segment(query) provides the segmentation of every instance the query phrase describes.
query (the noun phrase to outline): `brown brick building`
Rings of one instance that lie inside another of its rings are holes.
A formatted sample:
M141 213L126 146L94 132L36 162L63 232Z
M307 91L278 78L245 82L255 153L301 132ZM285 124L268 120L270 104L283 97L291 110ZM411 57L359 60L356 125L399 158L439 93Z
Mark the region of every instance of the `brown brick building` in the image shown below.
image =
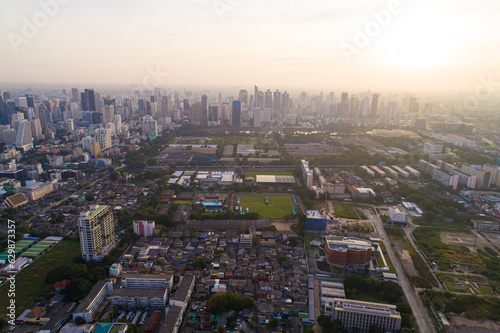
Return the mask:
M370 263L372 252L372 247L370 242L362 239L338 236L327 236L325 239L325 252L327 257L328 263L337 266L342 267L349 264L353 265L364 266Z

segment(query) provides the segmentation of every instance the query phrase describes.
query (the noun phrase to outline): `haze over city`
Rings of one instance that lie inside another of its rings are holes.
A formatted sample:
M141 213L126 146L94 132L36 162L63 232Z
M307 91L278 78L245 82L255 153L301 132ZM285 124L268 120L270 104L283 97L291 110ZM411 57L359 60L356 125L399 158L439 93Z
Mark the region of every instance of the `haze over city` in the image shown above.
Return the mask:
M498 3L494 0L474 2L464 1L359 1L351 2L329 1L270 1L250 0L232 1L220 0L198 1L62 1L46 22L39 16L40 27L31 36L22 35L26 22L35 23L33 16L45 9L38 1L3 1L2 25L0 81L16 83L60 83L133 85L142 84L148 66L168 73L159 86L173 86L239 88L255 84L292 90L325 91L340 89L350 90L405 91L439 94L474 91L478 76L499 74L498 62L500 47L495 32L500 30L500 23L496 16ZM346 56L346 43L356 48L356 52ZM359 31L366 31L372 34L359 37Z

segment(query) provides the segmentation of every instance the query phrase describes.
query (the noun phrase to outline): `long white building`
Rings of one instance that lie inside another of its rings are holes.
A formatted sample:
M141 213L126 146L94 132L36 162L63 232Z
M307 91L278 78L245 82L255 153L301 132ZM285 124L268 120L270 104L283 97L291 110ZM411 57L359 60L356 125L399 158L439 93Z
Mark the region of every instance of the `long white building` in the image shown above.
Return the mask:
M152 289L162 289L166 288L169 293L173 283L173 274L170 273L166 274L138 274L124 273L119 275L122 283L122 287L127 288Z
M78 317L82 318L87 322L91 322L98 309L102 303L113 291L113 286L111 282L104 280L102 280L97 283L89 293L80 303L75 310L73 314L73 321Z
M336 298L335 297L332 312L332 319L341 321L344 328L349 331L353 329L357 329L362 333L369 333L371 325L377 325L382 332L395 332L400 330L401 326L401 316L396 310L396 306L394 305L383 304Z

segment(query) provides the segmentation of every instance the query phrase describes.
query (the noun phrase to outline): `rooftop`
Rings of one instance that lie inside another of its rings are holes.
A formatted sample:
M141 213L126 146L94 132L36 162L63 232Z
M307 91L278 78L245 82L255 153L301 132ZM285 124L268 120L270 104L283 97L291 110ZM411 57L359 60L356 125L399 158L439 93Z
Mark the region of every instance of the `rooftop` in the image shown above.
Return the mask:
M162 289L154 289L134 288L117 288L113 290L113 295L115 296L126 297L133 297L140 296L149 298L156 297L162 298L164 297L167 290L166 288Z
M80 215L81 219L83 217L89 219L89 220L93 218L104 210L110 207L106 205L94 205L96 206L91 206L89 210L84 212L81 212Z
M177 322L177 320L182 310L182 308L177 306L171 306L163 322L162 326L160 330L162 332L172 332Z
M179 285L178 289L174 296L172 298L173 300L184 301L185 301L187 295L191 286L192 280L193 282L194 276L192 275L184 275L183 279L182 280Z
M396 310L396 306L394 305L375 303L344 299L336 298L335 297L334 302L336 311L342 310L346 310L352 312L356 312L370 314L381 315L391 317L400 317L400 314Z
M97 283L89 293L80 303L77 307L74 312L77 313L81 313L86 311L88 307L101 290L101 289L105 287L106 283L108 283L108 281L104 280L102 280L98 282Z
M126 273L122 273L118 276L122 279L131 279L129 278L138 279L164 279L169 280L172 278L173 274L174 273L157 274L140 274Z
M346 251L347 249L358 250L366 250L372 247L370 242L362 239L350 237L336 236L326 236L325 240L329 248L333 250L342 251Z

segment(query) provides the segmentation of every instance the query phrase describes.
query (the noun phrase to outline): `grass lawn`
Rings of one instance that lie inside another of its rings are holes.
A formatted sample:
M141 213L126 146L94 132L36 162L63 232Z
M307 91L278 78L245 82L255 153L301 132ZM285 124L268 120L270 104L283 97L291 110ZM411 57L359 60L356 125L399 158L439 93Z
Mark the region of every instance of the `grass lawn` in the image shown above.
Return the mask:
M350 299L361 301L377 303L382 303L386 304L389 303L382 298L381 298L377 291L369 292L371 293L365 292L357 292L356 290L356 292L352 294L349 298Z
M380 243L379 244L380 248L382 251L384 255L384 257L390 270L388 271L391 273L396 273L396 271L393 264L391 259L387 252L387 250L384 243L382 242Z
M413 219L412 222L417 225L441 228L455 228L461 231L469 230L467 226L463 224L454 222L438 221L429 221L417 219Z
M382 267L384 266L382 258L380 253L376 252L375 255L377 262L378 267Z
M336 217L352 219L359 219L358 215L354 209L354 207L348 204L342 202L336 201L333 202L334 208L334 214Z
M238 195L240 198L240 205L244 211L247 207L250 212L255 212L261 215L270 218L281 218L287 215L292 214L291 210L292 206L298 213L300 208L295 205L292 200L291 195L287 194L237 194L233 196L235 200ZM265 203L266 196L268 199L268 204Z
M312 201L313 205L313 209L319 209L317 210L325 209L326 207L326 205L325 200L314 200Z
M174 203L179 204L187 204L191 205L192 201L193 200L174 200Z
M74 259L81 256L80 244L79 241L69 240L62 240L52 249L40 257L29 266L16 275L16 315L18 316L29 307L44 294L53 290L53 285L49 285L45 283L45 279L48 272L60 266L71 267L74 263ZM2 296L0 299L0 316L5 318L9 298ZM0 286L0 295L7 295L7 284Z
M256 172L250 172L246 171L242 173L247 177L251 177L256 178L256 175L266 175L285 176L293 176L293 172L291 171L280 171L268 172L264 171Z
M304 325L304 329L303 332L305 333L309 333L313 332L313 326L311 325Z
M493 290L491 286L480 286L479 289L481 293L481 294L486 295L491 295L493 294Z

